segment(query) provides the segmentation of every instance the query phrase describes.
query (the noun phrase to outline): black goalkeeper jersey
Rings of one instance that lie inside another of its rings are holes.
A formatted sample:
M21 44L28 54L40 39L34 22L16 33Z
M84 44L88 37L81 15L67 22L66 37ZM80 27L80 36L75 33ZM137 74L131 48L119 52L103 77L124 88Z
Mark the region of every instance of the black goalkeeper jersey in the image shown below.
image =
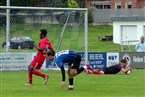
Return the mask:
M106 74L115 74L121 71L121 68L125 68L125 65L121 65L120 63L109 67L107 67L103 69L105 75Z

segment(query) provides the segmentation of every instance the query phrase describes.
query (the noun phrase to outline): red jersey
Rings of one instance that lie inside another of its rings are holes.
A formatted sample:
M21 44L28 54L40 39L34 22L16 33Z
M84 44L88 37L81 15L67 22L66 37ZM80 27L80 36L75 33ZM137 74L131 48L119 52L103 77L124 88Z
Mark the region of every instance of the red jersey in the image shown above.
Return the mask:
M43 48L45 50L43 51L47 51L47 49L52 49L52 46L49 40L49 38L48 40L45 36L45 38L41 39L38 45L39 48ZM39 50L37 52L36 58L40 61L44 61L45 59L44 53L46 52L42 52Z

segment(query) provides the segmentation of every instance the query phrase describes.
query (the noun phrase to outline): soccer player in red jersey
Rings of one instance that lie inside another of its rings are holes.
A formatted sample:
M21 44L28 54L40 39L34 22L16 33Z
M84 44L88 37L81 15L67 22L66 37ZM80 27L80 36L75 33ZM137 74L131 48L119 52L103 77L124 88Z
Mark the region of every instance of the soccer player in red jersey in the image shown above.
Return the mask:
M28 67L28 76L29 82L26 83L26 85L32 85L32 77L33 73L34 75L42 77L44 80L44 84L46 84L48 80L49 76L46 74L44 74L39 71L42 66L43 62L44 62L46 57L45 56L45 55L49 50L54 51L50 42L48 38L46 38L47 32L47 30L43 29L41 29L40 32L40 41L38 45L38 48L34 42L34 47L38 50L37 53L36 57L32 60L30 65Z

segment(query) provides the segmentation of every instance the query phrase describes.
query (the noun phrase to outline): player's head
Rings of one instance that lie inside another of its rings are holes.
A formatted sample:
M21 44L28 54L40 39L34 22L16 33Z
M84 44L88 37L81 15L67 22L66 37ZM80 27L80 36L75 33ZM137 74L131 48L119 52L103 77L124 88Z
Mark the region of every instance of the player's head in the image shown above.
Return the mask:
M46 56L51 62L54 58L55 52L51 51L48 51L46 55Z
M123 59L120 60L120 61L123 65L127 65L127 60Z
M143 36L141 36L140 39L140 40L143 44L145 37Z
M40 32L40 39L44 38L44 36L45 38L47 34L47 30L45 29L41 29Z

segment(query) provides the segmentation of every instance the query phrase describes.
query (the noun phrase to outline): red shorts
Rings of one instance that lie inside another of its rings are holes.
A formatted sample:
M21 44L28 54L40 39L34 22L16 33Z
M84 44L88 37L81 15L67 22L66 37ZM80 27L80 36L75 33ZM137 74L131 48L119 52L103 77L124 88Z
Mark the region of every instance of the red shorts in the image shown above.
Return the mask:
M31 68L36 69L40 69L41 68L44 61L41 61L39 60L35 57L32 61L30 65Z

